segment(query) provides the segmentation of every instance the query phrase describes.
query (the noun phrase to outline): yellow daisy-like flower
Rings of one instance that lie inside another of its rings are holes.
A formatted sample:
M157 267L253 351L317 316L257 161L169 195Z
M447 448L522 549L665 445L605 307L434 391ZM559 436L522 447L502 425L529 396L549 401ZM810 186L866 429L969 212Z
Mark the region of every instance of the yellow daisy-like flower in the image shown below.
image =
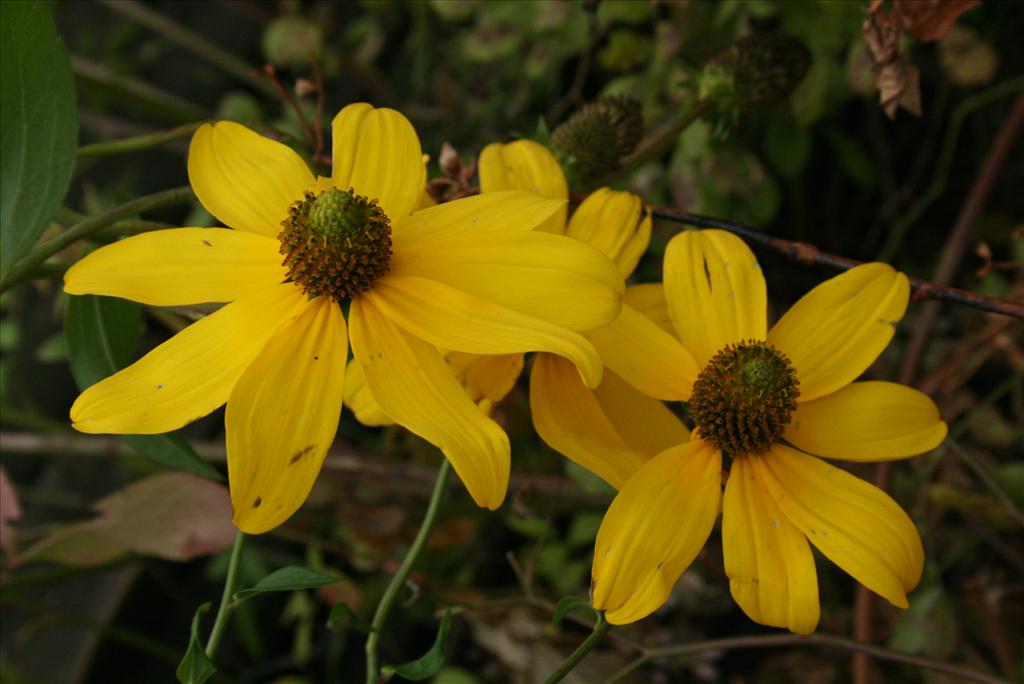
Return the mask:
M721 506L724 561L734 599L754 621L806 634L814 630L819 618L818 588L811 544L865 586L897 606L907 607L906 594L918 584L923 566L923 547L913 523L895 502L882 491L818 457L867 462L903 458L928 451L940 443L948 430L933 402L921 392L892 382L855 382L889 343L910 299L907 277L880 263L865 264L824 282L802 298L770 330L767 326L765 283L753 254L739 238L720 230L684 232L671 240L664 259L664 304L659 306L660 288L648 287L631 298L656 319L662 305L696 371L686 380L690 414L697 426L692 439L660 452L631 473L607 512L595 544L592 599L612 624L638 621L660 607L710 535ZM646 355L622 339L622 354L643 361ZM732 463L722 499L723 455Z
M541 350L570 358L589 385L599 384L603 367L592 345L576 332L602 326L618 314L623 285L619 272L600 252L579 242L530 230L559 211L565 203L522 192L493 193L416 211L426 180L422 152L415 130L399 112L356 103L343 109L333 121L333 176L316 178L293 150L231 121L202 126L193 137L187 164L192 188L204 206L229 228L179 228L140 235L97 250L71 268L64 279L67 293L117 296L159 307L226 301L226 305L182 331L131 366L87 389L71 407L74 428L89 433L154 434L176 429L227 403L226 420L229 477L235 524L250 534L266 531L285 521L305 500L335 435L343 399L349 339L361 374L380 412L441 448L479 505L495 509L505 497L509 472L509 444L506 434L467 397L437 348L480 354L513 354ZM349 304L347 321L340 304Z
M690 431L659 399L683 400L689 397L691 378L698 372L692 360L673 337L643 314L648 285L627 288L620 317L608 325L584 334L597 348L606 366L602 384L592 389L584 385L570 364L555 355L542 353L535 356L530 378L530 402L534 425L541 437L556 450L620 488L643 463L666 448L686 440ZM537 229L563 233L594 246L615 262L624 279L630 277L651 239L652 219L640 198L630 193L601 188L587 197L566 222L566 216L557 214ZM568 185L558 162L544 146L526 139L511 143L489 145L481 152L479 170L483 193L513 189L533 191L550 198L568 198ZM645 355L631 353L634 346L644 347Z

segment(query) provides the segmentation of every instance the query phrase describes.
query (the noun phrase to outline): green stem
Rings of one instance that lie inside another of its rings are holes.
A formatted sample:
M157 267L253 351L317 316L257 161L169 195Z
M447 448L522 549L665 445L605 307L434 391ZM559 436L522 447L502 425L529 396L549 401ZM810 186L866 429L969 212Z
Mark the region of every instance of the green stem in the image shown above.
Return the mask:
M562 664L557 670L544 680L544 684L554 684L563 680L575 667L601 640L611 627L605 619L603 613L598 613L597 620L594 625L592 633L580 645Z
M377 684L379 680L378 645L384 624L391 608L408 577L433 528L451 469L450 463L444 459L439 470L428 507L419 530L400 567L386 589L375 611L365 648L366 666L366 684Z
M236 587L238 566L245 537L244 533L239 530L236 536L232 549L222 597L210 636L207 643L206 652L211 661L213 660L228 623L229 618L235 606L233 599Z
M274 98L277 94L273 86L255 74L247 63L220 47L165 16L148 8L133 0L99 0L107 8L140 24L256 89Z
M157 115L163 120L182 123L209 116L209 112L202 107L177 96L159 89L142 80L120 75L105 65L76 55L71 55L70 60L73 71L79 84L91 85L115 95L135 107Z
M928 188L906 212L894 223L876 260L886 262L890 261L901 244L906 232L945 191L953 161L954 155L964 120L975 111L986 106L992 102L1020 91L1024 89L1024 78L1018 77L997 84L987 89L966 98L957 105L950 118L932 180Z
M709 105L709 100L703 99L697 102L675 123L660 133L656 134L641 142L635 151L623 160L620 167L599 180L591 184L588 190L606 186L647 162L663 154L677 138L682 131L699 118Z
M149 149L163 144L167 142L191 136L205 121L198 121L179 126L172 129L86 145L78 148L77 153L78 157L88 157L114 155Z
M156 193L139 198L94 217L83 220L51 240L35 247L31 252L14 264L0 285L0 293L24 278L49 258L75 242L91 235L100 229L129 216L153 209L185 203L194 200L194 195L189 187L180 187Z

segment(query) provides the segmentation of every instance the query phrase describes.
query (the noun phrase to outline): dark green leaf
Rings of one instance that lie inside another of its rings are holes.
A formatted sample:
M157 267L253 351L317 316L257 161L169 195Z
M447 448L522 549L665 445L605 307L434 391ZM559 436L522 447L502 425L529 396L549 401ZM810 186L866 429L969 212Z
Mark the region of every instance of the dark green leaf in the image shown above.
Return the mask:
M141 323L141 307L137 304L116 298L87 295L69 297L65 318L65 334L70 367L77 384L82 390L111 375L129 364L133 359L133 352L139 338ZM121 438L140 455L166 468L184 470L212 479L223 480L219 472L199 457L185 439L175 434L157 435L125 435Z
M418 659L399 665L382 667L382 674L385 679L395 674L405 679L416 681L424 680L432 677L438 673L444 665L447 655L447 636L450 628L451 618L451 610L449 609L444 612L438 632L434 643L428 652Z
M185 654L180 662L176 671L177 680L182 684L201 684L211 677L216 671L216 667L207 655L199 634L201 620L201 616L210 609L211 603L203 603L197 610L192 622L189 644Z
M341 624L345 622L350 623L353 628L364 634L368 634L373 631L370 623L344 603L338 603L332 608L326 625L328 629L335 630Z
M3 46L3 59L0 68L0 162L0 272L7 273L11 266L31 249L56 211L67 190L74 167L78 132L74 84L66 48L58 38L48 2L2 2L0 8L0 42Z
M597 611L591 606L590 601L584 598L575 596L567 596L559 600L555 609L552 621L554 625L559 625L568 614L578 609L583 608L595 616L597 615Z
M235 600L243 600L260 593L280 591L291 591L315 588L331 584L342 580L342 577L324 574L304 567L296 566L289 566L275 571L258 582L253 587L241 590L235 594Z

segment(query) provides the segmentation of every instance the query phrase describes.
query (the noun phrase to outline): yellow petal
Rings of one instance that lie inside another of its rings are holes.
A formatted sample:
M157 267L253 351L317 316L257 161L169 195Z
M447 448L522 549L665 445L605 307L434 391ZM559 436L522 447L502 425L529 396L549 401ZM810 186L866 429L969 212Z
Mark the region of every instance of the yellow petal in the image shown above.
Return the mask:
M300 289L291 284L281 284L248 294L189 326L130 366L90 387L78 397L71 409L71 419L76 430L89 433L153 434L171 431L204 416L225 403L239 378L279 326L302 311L304 297Z
M383 411L373 396L365 381L361 364L357 363L347 364L344 387L344 406L352 411L358 421L364 425L374 427L393 425L394 423Z
M407 249L396 240L390 273L396 276L417 276L437 281L459 290L482 297L507 308L554 323L575 331L592 330L610 322L618 315L624 283L614 264L592 247L567 237L534 231L505 231L466 235L423 241ZM431 210L417 213L411 220Z
M756 468L750 463L751 455L733 459L724 497L722 523L722 539L725 570L729 579L731 592L737 603L752 620L765 625L784 628L800 634L810 634L817 626L820 608L815 563L806 537L786 517L767 493L765 484L758 480Z
M812 401L799 404L785 430L785 439L801 449L824 457L856 461L877 461L903 458L927 452L940 444L948 431L934 402L922 392L896 383L870 381L852 383L833 393Z
M394 222L412 213L419 199L426 182L426 173L419 139L413 127L401 113L387 108L375 108L365 103L355 103L347 106L338 113L332 124L333 146L333 163L332 176L336 187L345 190L354 189L355 193L377 200L387 216Z
M721 453L706 443L696 440L666 450L649 461L626 484L613 501L604 518L596 540L593 569L592 594L594 608L606 611L606 619L613 624L626 624L643 618L658 608L667 600L674 584L700 551L712 530L721 499Z
M481 354L516 354L531 351L546 351L571 359L588 385L595 386L599 383L603 367L596 349L581 335L540 319L526 315L426 278L387 275L378 279L364 295L382 314L414 336L442 349Z
M262 136L239 124L228 121L202 125L192 137L188 159L188 172L192 189L204 207L226 226L275 238L282 230L281 223L287 216L289 206L315 185L314 177L301 157L286 145Z
M604 414L628 445L652 457L668 448L689 440L690 434L684 423L662 402L638 391L618 375L606 369L602 382L593 392Z
M309 303L299 317L281 326L239 380L229 398L226 414L227 461L234 522L240 530L252 534L267 532L287 520L306 500L335 436L341 411L348 344L345 321L340 307L330 298L320 297Z
M622 487L651 456L626 442L614 427L592 391L584 386L571 364L551 354L539 354L534 359L530 380L530 401L532 418L536 431L548 445L574 462L596 474L617 489ZM612 374L606 372L605 383Z
M278 242L256 234L219 228L180 228L140 234L98 249L73 265L65 275L65 291L71 294L94 294L120 297L155 306L173 306L232 301L250 291L283 282L287 271L282 266Z
M566 206L565 201L545 198L537 194L519 191L496 191L490 193L466 197L423 209L393 226L392 236L396 257L425 240L441 241L458 236L479 237L491 232L532 231Z
M618 318L609 325L587 333L587 337L596 347L606 365L635 388L646 394L659 399L685 401L689 400L699 370L689 352L681 346L675 337L665 332L649 319L634 309L624 305Z
M649 284L639 284L628 286L623 296L623 305L627 305L637 310L663 330L676 338L676 333L670 317L667 301L662 283L651 283Z
M637 263L649 244L652 226L650 211L644 209L642 200L632 193L615 191L602 187L587 197L574 212L565 234L594 246L615 262L624 278L629 278Z
M350 311L350 341L356 360L362 364L366 381L383 410L397 423L439 447L448 458L478 505L494 509L502 503L507 489L510 466L510 448L507 436L497 424L485 416L469 398L452 375L435 347L406 332L382 314L367 297L354 299Z
M546 198L568 200L568 186L562 169L550 151L542 145L530 140L522 139L507 144L493 143L484 148L480 155L478 168L481 192L486 193L505 190L517 190L537 193ZM547 232L561 233L565 231L568 207L564 204L557 212L536 229Z
M924 553L920 538L913 523L896 502L878 488L817 458L776 443L764 455L751 458L759 480L765 484L772 498L790 521L828 558L865 586L900 608L907 608L906 593L918 585L923 567Z
M764 278L754 255L740 238L719 229L681 232L669 242L664 259L664 282L669 311L680 341L690 352L701 369L713 355L728 344L747 339L764 340L766 332L767 303Z
M445 356L446 362L473 401L477 402L483 399L496 403L505 398L513 388L524 367L524 358L522 354L482 355L454 351Z
M796 370L800 394L798 401L805 402L831 393L853 381L871 365L893 337L897 324L905 312L909 299L910 288L906 277L885 264L871 263L856 267L819 285L799 300L773 327L767 340L788 356Z

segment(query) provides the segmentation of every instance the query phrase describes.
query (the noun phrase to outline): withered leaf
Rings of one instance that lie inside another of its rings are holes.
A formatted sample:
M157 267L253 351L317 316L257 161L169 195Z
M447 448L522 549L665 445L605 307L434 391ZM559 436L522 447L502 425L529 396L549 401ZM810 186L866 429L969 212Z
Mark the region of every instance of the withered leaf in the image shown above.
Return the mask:
M981 0L894 0L896 11L900 18L902 24L910 33L923 42L938 40L944 37L962 13L981 3Z

